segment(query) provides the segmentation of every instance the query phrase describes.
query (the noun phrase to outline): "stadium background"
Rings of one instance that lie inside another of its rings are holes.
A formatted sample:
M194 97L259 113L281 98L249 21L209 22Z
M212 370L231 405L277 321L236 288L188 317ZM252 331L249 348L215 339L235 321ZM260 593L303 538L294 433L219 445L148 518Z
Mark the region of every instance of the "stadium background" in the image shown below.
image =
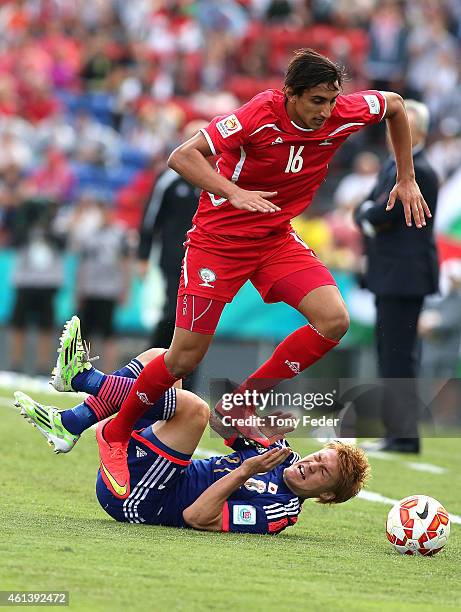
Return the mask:
M114 223L124 226L133 253L131 287L126 303L117 309L116 326L119 338L138 339L122 343L133 352L147 344L148 330L158 318L163 297L162 281L155 269L155 246L151 273L145 278L138 277L134 256L143 209L169 152L181 141L181 130L189 121L229 111L262 89L281 86L284 69L293 49L309 45L345 65L349 75L345 91L374 87L394 90L425 102L432 111L428 153L442 181L437 230L442 260L461 254L461 200L458 187L461 181L461 86L458 60L461 34L461 4L455 0L415 0L397 1L357 0L338 2L323 0L233 0L224 3L212 0L167 2L136 0L129 3L107 0L91 3L75 0L60 1L26 1L0 3L1 50L0 69L0 273L2 278L0 367L8 370L8 329L14 298L12 275L16 252L11 229L15 214L27 198L50 210L66 245L64 278L55 301L55 321L57 329L75 309L75 284L79 261L72 247L72 234L87 233L91 224L91 206L81 200L99 200L111 209ZM371 374L367 368L374 311L371 296L358 288L357 273L360 267L360 240L350 221L350 207L365 195L378 160L369 158L367 170L357 170L359 153L370 151L382 160L386 154L382 125L350 139L335 158L328 179L309 211L294 222L299 234L333 270L352 314L352 325L338 352L325 361L330 371L336 361L343 375ZM248 284L225 312L218 330L218 358L213 352L203 366L208 375L207 363L221 364L244 341L248 358L232 375L241 376L276 343L299 324L299 315L283 305L264 306ZM33 343L22 367L33 373ZM119 360L127 358L120 347Z
M97 449L90 431L71 455L55 457L32 429L11 409L12 392L19 387L41 402L67 408L79 401L74 394L51 394L44 380L22 376L34 373L36 340L32 333L24 362L11 374L11 315L14 297L13 270L18 252L11 232L14 215L27 199L57 214L58 227L85 234L95 219L87 200L103 201L126 231L133 256L130 298L117 312L118 359L121 363L148 344L149 329L161 312L162 286L154 255L147 281L137 274L135 254L142 211L170 150L181 140L181 130L190 120L227 112L263 88L282 85L284 67L293 49L309 45L346 65L350 76L346 91L375 86L426 101L432 112L429 151L442 183L437 228L441 259L461 258L461 82L460 77L461 3L457 0L253 0L157 2L153 0L1 0L0 5L0 376L2 495L0 506L0 589L70 590L72 609L93 610L227 610L231 609L285 610L318 608L352 610L460 610L461 594L459 574L461 508L460 445L454 429L448 438L426 438L421 457L371 456L373 480L359 498L337 509L309 503L294 531L271 539L118 524L109 520L93 499ZM371 177L357 175L357 156L366 150L385 158L383 126L363 132L339 151L328 178L307 216L296 221L298 231L332 268L347 301L354 323L340 347L318 365L332 375L368 374L374 363L372 344L372 297L359 289L356 273L360 255L344 201ZM298 315L282 305L265 306L248 285L224 313L217 338L196 379L198 388L210 376L243 377L269 354L274 344L299 324ZM424 493L439 498L453 515L452 536L445 550L433 559L401 557L392 551L383 532L389 504L412 493ZM75 307L75 284L79 262L69 237L65 248L65 278L57 296L55 314L56 335ZM206 434L197 456L223 452L222 443ZM319 448L315 439L296 440L296 449L305 454ZM81 217L74 227L68 220Z

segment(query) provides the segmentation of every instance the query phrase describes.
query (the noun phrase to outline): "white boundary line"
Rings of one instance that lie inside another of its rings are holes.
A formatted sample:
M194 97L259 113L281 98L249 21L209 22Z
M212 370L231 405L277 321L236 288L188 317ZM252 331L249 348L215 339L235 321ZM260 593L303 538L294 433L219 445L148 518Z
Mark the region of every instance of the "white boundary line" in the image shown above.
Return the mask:
M366 490L362 490L357 497L364 500L377 503L382 503L390 505L393 505L399 501L395 499L389 498L378 493ZM453 514L449 513L450 519L452 523L457 524L461 524L461 517Z
M383 503L389 505L394 505L398 500L387 497L375 492L363 490L359 493L358 498L375 503ZM445 473L447 469L430 464L411 462L402 462L406 466L419 471L425 471L436 474ZM37 385L37 380L25 376L20 378L14 388L19 388L27 381L26 385L35 380L36 386L36 390L44 391L57 392L46 383L39 381ZM215 451L201 447L197 447L195 454L207 458L217 455L220 451ZM9 373L0 372L0 385L11 386L11 375L14 373ZM17 410L13 403L13 398L10 400L4 397L0 397L0 405ZM449 513L452 524L461 524L461 516L459 516ZM384 453L370 453L371 458L380 458L391 459L390 455L384 455ZM9 384L5 384L5 379L8 379Z
M442 474L450 471L445 468L437 466L432 464L407 461L403 461L398 457L394 455L383 452L377 451L375 452L367 452L367 456L371 458L379 459L387 461L398 461L407 467L416 471L421 471L436 474Z
M392 506L400 500L390 498L382 495L382 494L366 490L362 490L357 497L366 501L377 503L382 503ZM206 458L214 456L219 455L219 451L214 451L200 447L196 448L196 454ZM449 513L451 522L454 524L461 524L461 516L459 516ZM427 464L414 464L417 465L429 465ZM431 467L437 467L436 465ZM408 463L404 462L406 464Z

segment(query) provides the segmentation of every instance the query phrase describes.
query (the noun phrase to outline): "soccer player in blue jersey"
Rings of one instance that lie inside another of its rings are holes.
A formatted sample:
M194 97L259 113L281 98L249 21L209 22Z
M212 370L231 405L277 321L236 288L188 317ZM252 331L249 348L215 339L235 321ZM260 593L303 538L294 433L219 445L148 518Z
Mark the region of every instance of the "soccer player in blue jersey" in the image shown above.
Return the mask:
M341 503L356 495L362 487L370 468L362 450L334 441L322 449L303 458L291 449L285 440L275 442L268 450L258 448L222 425L217 417L210 418L208 405L193 393L177 388L167 392L136 424L128 448L128 461L131 489L129 497L116 496L107 485L105 466L101 463L96 485L96 494L103 509L117 521L192 528L210 531L227 531L263 534L275 534L296 523L304 501L312 497L321 503ZM95 393L75 409L59 412L54 408L40 405L21 392L16 392L15 399L22 412L58 452L67 452L71 450L84 430L99 420L96 435L101 436L109 412L115 413L124 399L117 394L117 381L129 388L145 363L152 359L151 349L111 376L106 376L92 367L80 336L79 320L75 316L65 328L61 341L61 351L53 381L54 386L64 391L75 390ZM209 423L235 452L202 460L190 459ZM288 430L268 426L264 433L270 438ZM69 363L70 347L79 347Z

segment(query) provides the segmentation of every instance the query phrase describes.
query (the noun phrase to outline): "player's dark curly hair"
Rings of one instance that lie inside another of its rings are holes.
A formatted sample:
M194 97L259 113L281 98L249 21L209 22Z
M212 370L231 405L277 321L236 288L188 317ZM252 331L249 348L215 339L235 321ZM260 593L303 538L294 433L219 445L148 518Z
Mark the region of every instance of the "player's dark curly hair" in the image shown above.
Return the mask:
M296 51L288 66L285 77L284 86L284 92L287 88L291 88L291 93L298 96L303 94L304 90L309 89L324 83L333 88L335 83L341 88L346 75L344 69L326 57L312 49L308 48L303 48Z

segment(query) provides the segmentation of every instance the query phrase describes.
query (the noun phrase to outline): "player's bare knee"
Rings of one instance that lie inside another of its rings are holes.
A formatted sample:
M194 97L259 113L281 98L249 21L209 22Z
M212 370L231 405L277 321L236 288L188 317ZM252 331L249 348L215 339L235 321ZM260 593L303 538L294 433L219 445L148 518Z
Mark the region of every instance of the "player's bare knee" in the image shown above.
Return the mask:
M165 358L165 363L170 373L176 378L183 378L192 372L200 362L203 356L202 352L191 349L193 350L183 350L174 352L168 351Z
M143 366L147 365L147 364L159 355L165 353L167 349L161 348L151 348L138 355L136 358L139 361L143 364Z
M177 393L176 415L175 416L185 420L190 424L201 426L204 430L209 420L210 410L208 404L202 399L189 391L182 390Z
M338 341L345 335L349 328L350 320L346 309L339 309L314 325L321 334L330 339Z
M329 323L329 327L327 337L334 340L339 340L345 335L349 328L350 322L349 316L346 310L344 309L332 318Z
M210 411L208 404L202 399L196 396L193 403L190 407L191 418L193 418L195 423L204 429L207 425L209 421Z

